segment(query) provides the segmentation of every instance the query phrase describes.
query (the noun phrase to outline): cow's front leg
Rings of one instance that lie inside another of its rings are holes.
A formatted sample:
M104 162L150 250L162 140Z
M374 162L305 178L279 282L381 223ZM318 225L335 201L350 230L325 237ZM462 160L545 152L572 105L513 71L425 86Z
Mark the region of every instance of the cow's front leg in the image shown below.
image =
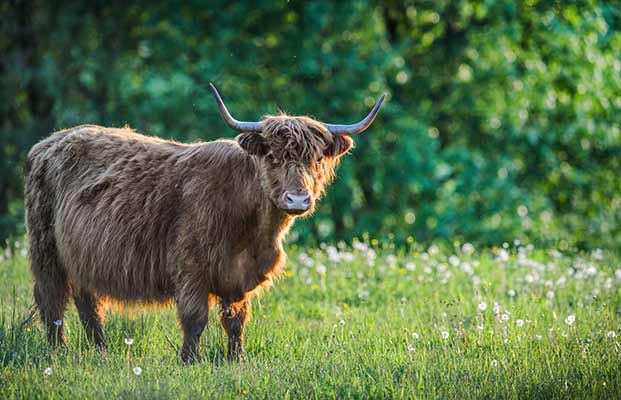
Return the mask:
M177 307L178 315L184 335L181 351L181 358L183 362L187 364L198 360L200 348L200 337L207 323L209 310L208 293L202 290L195 289L193 290L188 290L177 295ZM189 289L187 285L185 289Z
M228 360L240 360L243 356L244 352L243 345L243 332L245 324L249 318L250 314L250 300L243 300L239 302L233 303L222 301L222 309L221 318L222 324L229 338L228 351Z

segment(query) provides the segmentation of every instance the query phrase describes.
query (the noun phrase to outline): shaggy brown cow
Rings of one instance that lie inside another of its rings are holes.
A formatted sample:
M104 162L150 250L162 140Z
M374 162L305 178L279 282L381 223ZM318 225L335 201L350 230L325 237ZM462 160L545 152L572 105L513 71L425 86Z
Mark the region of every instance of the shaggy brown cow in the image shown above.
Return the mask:
M175 301L184 336L181 357L185 363L197 358L200 336L207 322L209 305L219 300L222 308L221 320L229 339L228 358L237 358L243 351L243 330L250 313L250 299L257 288L267 285L284 266L286 256L280 243L297 216L312 213L316 201L332 178L339 158L353 146L349 135L362 132L372 123L383 101L384 95L366 118L354 125L325 124L303 116L267 116L260 122L240 122L231 117L214 86L211 87L221 112L229 127L242 132L236 139L190 144L183 144L142 135L130 130L84 125L58 132L36 144L29 153L25 166L25 193L31 269L34 276L34 295L50 343L55 346L64 344L62 319L68 300L72 296L88 336L98 347L105 348L103 330L104 310L107 299L128 303Z

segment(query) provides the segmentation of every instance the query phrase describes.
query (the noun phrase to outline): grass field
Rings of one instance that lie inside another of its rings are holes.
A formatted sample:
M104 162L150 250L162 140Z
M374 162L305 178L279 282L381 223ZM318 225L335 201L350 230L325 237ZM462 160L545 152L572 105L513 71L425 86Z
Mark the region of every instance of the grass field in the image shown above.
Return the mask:
M187 367L182 366L177 355L181 339L173 308L108 313L106 328L109 350L103 355L88 346L72 304L65 317L68 348L51 354L38 321L27 319L33 301L28 266L22 254L0 261L0 398L16 398L336 398L619 398L621 391L621 261L615 256L599 250L591 254L572 254L517 245L479 251L468 244L447 248L401 250L355 242L353 247L327 247L308 251L292 248L286 274L253 305L253 318L246 331L247 360L241 363L226 362L224 336L214 309L203 342L203 362ZM124 339L135 340L129 347Z

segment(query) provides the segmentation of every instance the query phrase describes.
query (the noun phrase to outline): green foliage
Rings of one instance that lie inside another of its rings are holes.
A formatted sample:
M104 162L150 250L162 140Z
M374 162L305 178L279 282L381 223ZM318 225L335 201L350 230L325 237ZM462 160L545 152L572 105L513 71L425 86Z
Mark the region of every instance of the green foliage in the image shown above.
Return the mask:
M314 217L297 225L293 237L303 241L334 240L372 232L374 236L394 235L398 240L465 239L485 244L522 237L582 246L611 246L621 241L621 160L621 7L618 2L592 1L565 2L513 1L390 1L378 3L356 0L334 2L264 1L252 2L163 2L125 5L80 2L56 7L49 2L11 0L0 5L1 91L5 101L0 102L0 240L23 231L21 204L21 164L31 145L52 131L84 123L119 126L127 123L144 133L190 141L234 136L220 119L206 84L211 80L219 86L230 108L239 118L254 119L280 109L332 122L357 121L384 90L391 96L371 130L356 140L357 148L343 161L338 179Z
M178 357L181 335L174 310L149 309L128 313L108 312L106 326L108 350L104 355L88 346L73 304L63 320L68 340L67 349L51 353L39 320L28 318L33 298L26 258L19 256L0 263L0 398L258 398L452 398L456 399L507 398L617 398L621 389L620 341L621 331L621 272L618 258L604 252L576 255L525 247L476 251L470 246L405 250L382 249L358 243L354 246L310 251L293 250L285 276L253 305L253 316L246 329L247 360L240 364L225 361L226 340L214 309L202 341L203 362L184 368ZM130 351L129 370L125 338L135 339ZM134 366L143 369L139 376L133 372Z

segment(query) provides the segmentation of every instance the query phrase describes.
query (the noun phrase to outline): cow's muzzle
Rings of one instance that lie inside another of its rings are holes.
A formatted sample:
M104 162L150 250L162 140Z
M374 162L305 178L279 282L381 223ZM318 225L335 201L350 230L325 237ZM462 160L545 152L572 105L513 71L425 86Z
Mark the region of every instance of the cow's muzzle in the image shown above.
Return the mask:
M311 196L307 193L303 192L294 192L286 191L283 196L284 211L285 211L291 214L300 214L305 212L312 208L312 200Z

